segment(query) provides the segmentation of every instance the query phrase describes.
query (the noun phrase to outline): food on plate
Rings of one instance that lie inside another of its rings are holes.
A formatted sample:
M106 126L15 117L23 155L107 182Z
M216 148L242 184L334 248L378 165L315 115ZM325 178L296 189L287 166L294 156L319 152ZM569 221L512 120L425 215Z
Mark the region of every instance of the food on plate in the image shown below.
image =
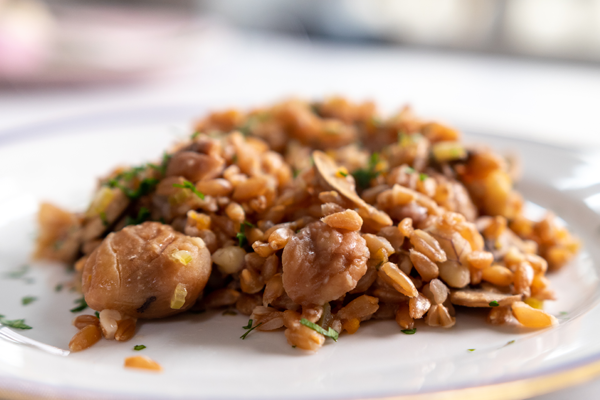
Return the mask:
M515 165L486 147L462 143L459 131L442 124L418 118L408 107L384 119L371 102L353 103L340 97L314 103L292 100L247 112L232 110L212 113L197 123L190 139L175 145L157 162L134 167L119 167L101 179L87 211L75 215L47 203L41 206L39 218L41 232L35 253L38 258L74 263L85 301L98 315L79 315L73 324L80 330L71 341L72 351L90 347L101 338L127 341L135 335L136 320L168 317L188 310L225 309L250 316L242 340L251 332L283 329L290 346L316 351L330 338L337 341L342 333L353 334L369 319L395 320L403 333L414 334L420 324L451 329L458 316L454 306L488 308L488 323L543 328L556 324L556 319L542 310L544 301L556 298L545 273L562 268L576 255L580 243L550 214L538 222L523 216L523 200L514 187ZM137 358L129 362L132 367L148 363Z

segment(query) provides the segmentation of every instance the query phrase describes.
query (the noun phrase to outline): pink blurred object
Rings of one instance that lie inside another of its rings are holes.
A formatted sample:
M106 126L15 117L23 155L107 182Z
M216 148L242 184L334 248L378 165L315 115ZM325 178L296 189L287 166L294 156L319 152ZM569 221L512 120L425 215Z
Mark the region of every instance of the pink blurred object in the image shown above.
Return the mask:
M118 6L73 6L56 9L54 16L41 4L33 0L0 0L0 83L15 85L94 83L139 80L155 77L173 67L181 65L187 58L200 27L195 16L174 11L130 8Z
M32 0L19 1L15 0L0 0L0 77L25 78L40 73L47 61L51 50L54 33L54 27L53 20L48 11L42 4Z

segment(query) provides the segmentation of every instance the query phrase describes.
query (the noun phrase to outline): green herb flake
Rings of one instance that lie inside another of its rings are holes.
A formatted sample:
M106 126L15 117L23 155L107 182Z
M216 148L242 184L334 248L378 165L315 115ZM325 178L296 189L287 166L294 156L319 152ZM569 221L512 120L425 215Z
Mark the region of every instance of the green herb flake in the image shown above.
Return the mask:
M95 311L94 314L99 320L100 317L100 313L97 311Z
M38 297L29 296L25 296L27 297L23 297L21 301L22 303L22 305L26 305L30 304L38 299L36 298Z
M508 344L505 345L510 345L516 342L514 341L516 340L512 340L506 343Z
M4 315L0 315L0 325L2 325L13 328L18 329L27 330L33 328L30 326L25 324L25 320L23 319L11 320L6 320Z
M133 200L137 199L151 192L155 187L158 184L159 180L154 178L144 178L140 183L140 184L136 190L130 189L118 183L112 187L117 187L121 189L127 197Z
M129 216L126 217L125 224L126 226L133 225L138 225L144 222L149 220L151 215L150 210L145 207L141 207L138 213L136 218L132 218Z
M424 181L428 178L428 175L424 173L420 173L419 176L419 180L423 182Z
M183 184L173 184L173 187L187 189L191 190L191 191L201 199L204 200L205 196L202 192L198 191L198 190L193 183L186 180L185 180Z
M84 297L79 298L81 299L77 299L73 302L76 304L78 304L77 306L69 310L71 311L69 312L76 313L84 310L89 307L88 306L86 302Z
M565 316L568 315L568 312L563 311L559 312L560 317L561 316Z
M238 158L237 154L234 154L232 157L232 163L237 164L238 160Z
M106 214L103 210L99 215L101 219L104 226L107 227L109 226L109 223L107 219Z
M347 177L348 175L349 174L341 170L337 172L344 177Z
M468 349L469 352L473 352L477 349Z
M409 174L413 174L415 171L415 169L411 167L406 167L405 170L406 173Z
M294 345L291 347L295 349L295 348L298 346Z
M490 307L498 307L499 305L499 303L498 302L494 300L495 301L491 301L489 304Z
M371 180L377 177L381 173L378 171L376 171L377 164L379 163L379 154L375 152L371 155L369 160L368 167L356 170L352 174L358 187L363 190L369 187Z
M197 137L201 134L203 133L201 131L197 131L195 132L191 135L191 139L195 139Z
M146 349L146 346L144 345L135 345L133 348L133 350L138 351L142 351L140 350Z
M249 319L248 324L247 326L243 326L242 328L247 330L241 337L240 335L240 339L244 340L251 331L262 325L262 322L253 327L252 328L253 320L251 319Z
M321 334L332 339L337 342L338 338L339 338L339 334L337 331L330 327L327 331L325 329L318 325L304 318L303 317L300 321L301 324L311 329L312 329Z
M247 241L247 239L244 233L240 232L239 231L236 235L236 237L238 240L239 247L243 247L246 245Z
M64 286L62 283L60 283L56 285L54 290L56 291L54 292L61 292Z
M417 329L415 328L411 329L407 329L401 330L401 332L408 335L412 335L416 333Z
M29 265L21 265L21 266L14 270L6 273L5 275L4 273L4 277L10 279L20 279L24 277L29 271L30 268Z
M382 125L382 121L380 117L376 116L372 116L370 119L370 122L375 126L380 126Z
M221 314L224 315L235 316L238 314L235 311L231 310L226 310Z
M243 221L240 227L240 232L236 233L236 237L238 240L239 247L245 247L248 242L247 239L246 234L245 232L246 228L253 228L254 226L253 224L247 221Z
M169 162L172 157L172 155L171 155L166 152L164 152L163 155L161 165L159 169L159 173L160 171L162 175L165 175L166 174L166 170Z

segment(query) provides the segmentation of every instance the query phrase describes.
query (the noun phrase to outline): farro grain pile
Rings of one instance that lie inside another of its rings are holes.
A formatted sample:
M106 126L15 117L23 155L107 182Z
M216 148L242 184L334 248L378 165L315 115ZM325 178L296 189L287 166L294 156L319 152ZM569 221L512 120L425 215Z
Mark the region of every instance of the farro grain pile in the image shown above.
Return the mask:
M512 187L517 167L485 147L465 147L458 131L441 124L417 118L408 107L387 119L380 117L373 103L354 104L342 98L332 98L317 104L294 100L246 113L235 110L213 113L197 123L192 138L167 152L160 163L117 169L101 180L87 212L75 215L43 203L39 215L41 230L36 257L75 263L87 305L100 312L99 317L80 315L74 323L80 329L71 342L72 351L89 347L102 337L124 341L134 336L137 318L162 318L188 310L232 308L251 317L247 330L267 331L283 328L290 346L317 351L328 337L336 339L343 331L353 335L365 320L393 318L406 333L420 323L448 328L455 324L455 305L489 308L488 323L542 328L556 324L555 318L542 310L544 301L555 299L545 274L566 265L578 251L579 242L549 214L537 223L522 216L523 199Z

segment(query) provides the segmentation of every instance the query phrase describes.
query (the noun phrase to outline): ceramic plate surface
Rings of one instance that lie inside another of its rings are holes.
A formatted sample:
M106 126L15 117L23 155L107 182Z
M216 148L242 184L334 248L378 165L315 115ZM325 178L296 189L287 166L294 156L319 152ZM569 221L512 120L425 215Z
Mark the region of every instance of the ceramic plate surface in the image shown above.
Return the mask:
M290 348L282 332L251 333L246 340L239 340L248 317L206 313L141 323L133 341L122 343L103 340L88 350L65 357L51 355L36 349L0 340L0 393L21 393L32 396L52 396L63 399L99 398L310 399L349 399L407 395L480 386L552 374L600 360L600 318L598 274L600 254L596 244L600 234L600 159L589 153L571 151L523 141L470 134L468 141L488 143L500 151L518 152L523 160L524 174L518 188L528 201L527 212L531 217L540 217L546 208L555 211L584 242L584 250L575 262L550 276L559 300L546 303L546 310L559 318L560 324L552 329L536 331L497 327L485 324L485 311L458 309L457 324L451 329L431 328L420 322L416 335L403 335L394 321L369 321L354 335L343 334L337 344L329 339L316 355ZM138 117L110 124L111 117L87 118L53 125L51 130L41 127L20 130L17 134L0 136L0 313L11 319L23 318L34 328L18 333L44 343L65 349L76 330L70 323L75 315L69 310L80 295L67 289L72 276L60 265L28 261L36 233L35 216L39 202L46 199L73 210L83 210L94 188L96 178L118 164L134 164L158 159L166 147L185 135L185 121L168 112L161 121L160 113L153 113L151 125L143 112ZM139 372L123 369L124 357L145 354L163 365L164 373ZM11 274L25 264L30 266L22 276ZM36 302L22 306L24 296L36 296ZM148 347L140 353L132 350L137 343ZM63 282L65 288L58 292L54 288Z

